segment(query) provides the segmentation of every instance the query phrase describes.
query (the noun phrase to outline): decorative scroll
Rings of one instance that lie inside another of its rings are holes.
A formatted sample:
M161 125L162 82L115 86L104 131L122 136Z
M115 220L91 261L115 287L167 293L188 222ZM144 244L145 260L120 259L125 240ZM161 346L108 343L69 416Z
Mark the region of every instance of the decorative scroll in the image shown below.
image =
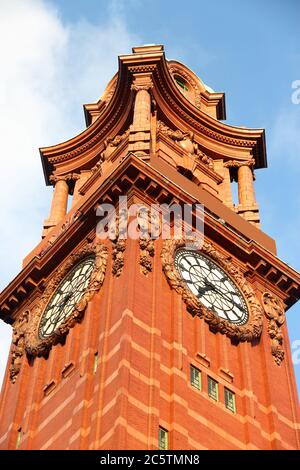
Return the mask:
M255 163L255 159L251 158L250 159L242 161L243 160L227 160L224 164L225 167L229 167L238 168L242 166L246 166L253 167L253 166Z
M153 84L150 82L148 83L133 83L131 86L131 90L138 92L139 91L148 91L152 89L153 88Z
M95 165L91 168L91 174L99 173L100 176L102 173L102 167L103 159L102 154L105 152L102 152L99 159Z
M282 333L281 328L285 321L285 314L282 302L279 299L268 292L265 292L262 297L265 314L268 319L268 333L271 340L271 352L274 358L275 363L280 366L284 358L284 351L282 347L283 341L283 337Z
M54 174L50 175L49 180L50 182L55 184L58 181L62 180L67 182L71 181L75 181L79 179L80 178L80 174L76 173L67 173L69 174L61 175L56 175Z
M99 242L88 244L82 249L71 255L60 268L56 270L54 275L46 287L39 300L30 313L30 319L24 332L24 346L27 353L32 356L38 356L45 355L51 348L55 344L62 341L69 331L76 323L81 321L88 303L92 298L96 292L98 292L102 285L104 280L106 268L108 252L106 246ZM90 254L95 254L95 264L91 276L88 287L72 312L50 337L42 339L38 337L38 327L43 313L54 292L73 266ZM17 326L15 331L19 332L19 327Z
M249 314L249 321L244 325L236 325L226 320L219 317L205 307L190 290L180 276L175 267L174 258L177 249L186 245L186 241L182 240L175 240L165 240L161 254L162 266L165 275L171 288L181 295L187 306L187 310L193 315L197 315L205 320L213 331L222 333L235 340L242 341L253 341L259 338L262 332L263 316L263 311L253 289L241 272L233 263L230 258L226 257L221 253L210 243L204 242L200 251L210 257L224 269L240 289L248 306Z

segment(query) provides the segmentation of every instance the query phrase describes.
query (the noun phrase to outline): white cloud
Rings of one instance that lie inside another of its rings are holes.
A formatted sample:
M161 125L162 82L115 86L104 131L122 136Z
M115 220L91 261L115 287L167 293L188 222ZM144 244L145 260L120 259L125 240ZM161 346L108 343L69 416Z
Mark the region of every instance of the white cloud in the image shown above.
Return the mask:
M293 104L291 101L289 106L281 110L275 118L270 141L269 143L268 152L276 158L280 159L282 164L287 164L292 165L296 171L300 170L299 162L300 148L300 140L299 136L300 124L300 104ZM292 88L291 90L291 97L292 95Z
M76 23L64 23L54 6L42 0L0 0L1 11L0 20L0 117L1 140L0 205L1 237L0 254L1 270L0 285L4 287L20 269L22 258L39 242L43 219L47 218L50 202L51 190L45 188L38 148L44 146L55 144L75 135L84 128L82 104L88 102L97 100L109 80L118 68L117 57L120 53L128 53L132 46L139 43L138 39L129 33L115 5L112 15L107 19L103 17L99 24L92 24L84 20ZM0 322L0 381L6 361L10 338L7 326Z

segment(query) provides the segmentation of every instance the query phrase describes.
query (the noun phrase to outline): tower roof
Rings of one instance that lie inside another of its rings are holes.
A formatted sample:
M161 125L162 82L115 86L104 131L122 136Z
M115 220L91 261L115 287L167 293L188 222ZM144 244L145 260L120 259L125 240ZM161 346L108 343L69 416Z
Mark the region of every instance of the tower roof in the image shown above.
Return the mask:
M264 130L244 128L228 125L221 121L225 119L225 93L216 93L210 88L186 66L176 61L166 59L163 45L146 45L132 48L132 54L119 56L119 68L117 74L112 78L101 97L96 103L84 105L85 118L88 127L80 134L66 141L53 146L40 148L40 151L46 183L50 184L49 178L53 172L60 174L92 168L104 147L104 143L107 136L120 134L121 130L129 126L134 104L132 84L134 74L150 74L153 83L152 96L152 105L156 107L158 115L162 113L167 117L170 123L185 131L193 132L196 138L207 152L213 156L218 157L246 159L250 155L255 159L254 168L263 168L267 166Z

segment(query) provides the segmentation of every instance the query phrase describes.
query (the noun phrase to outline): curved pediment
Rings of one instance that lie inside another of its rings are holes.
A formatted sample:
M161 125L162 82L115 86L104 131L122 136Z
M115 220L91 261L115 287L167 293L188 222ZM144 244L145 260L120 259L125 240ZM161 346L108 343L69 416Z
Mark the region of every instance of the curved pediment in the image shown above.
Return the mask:
M211 116L220 120L225 120L225 97L224 93L216 93L213 89L209 87L193 72L183 64L175 60L166 61L170 72L170 73L177 87L184 97L187 99L199 109Z

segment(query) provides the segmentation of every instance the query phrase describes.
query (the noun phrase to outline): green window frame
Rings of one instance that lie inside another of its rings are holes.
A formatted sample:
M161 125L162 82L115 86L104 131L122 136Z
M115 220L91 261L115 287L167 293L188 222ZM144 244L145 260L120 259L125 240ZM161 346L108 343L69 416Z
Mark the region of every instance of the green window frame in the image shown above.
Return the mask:
M218 401L218 382L208 376L208 396L215 401Z
M190 365L190 382L192 386L198 390L201 390L202 386L202 382L201 371L196 367L192 365Z
M225 407L233 413L235 414L236 412L236 404L235 393L228 389L229 388L224 388L224 395L225 403Z
M18 431L16 441L16 446L15 444L16 451L19 447L21 442L22 436L22 428L19 428Z
M175 77L174 77L177 84L184 92L185 93L186 93L190 90L189 89L185 81L181 77L176 75Z
M159 429L158 438L158 444L159 450L168 450L168 431L162 427L160 425Z
M98 367L99 359L98 352L97 350L94 354L93 369L93 375L95 375L97 371Z

